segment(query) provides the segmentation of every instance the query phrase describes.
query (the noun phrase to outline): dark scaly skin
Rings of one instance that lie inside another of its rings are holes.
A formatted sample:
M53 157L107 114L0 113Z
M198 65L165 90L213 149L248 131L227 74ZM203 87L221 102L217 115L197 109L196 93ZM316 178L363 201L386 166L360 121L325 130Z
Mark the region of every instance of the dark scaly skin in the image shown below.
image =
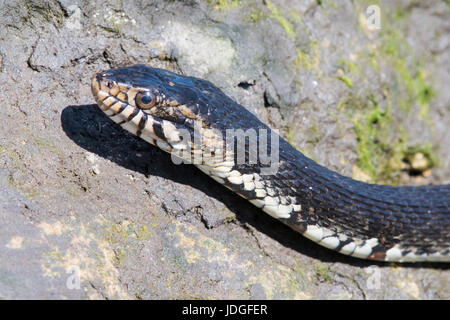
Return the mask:
M337 251L354 238L363 239L377 238L379 243L374 247L368 259L385 260L387 251L395 245L401 246L403 256L412 251L419 255L425 253L439 253L445 257L441 260L449 262L450 232L450 185L412 187L407 185L398 187L363 183L338 174L316 163L291 146L288 142L280 137L280 163L278 172L274 175L262 175L263 180L274 189L277 195L294 197L303 209L300 214L292 213L289 219L279 219L284 223L303 234L308 224L327 228L338 234L345 234L350 239L338 246ZM160 105L154 116L173 122L179 127L193 128L193 121L177 109L178 104L186 106L197 119L201 119L206 125L224 132L228 128L240 129L259 128L270 129L250 112L227 96L210 82L200 79L181 76L165 70L152 68L142 65L110 70L96 75L93 81L109 81L151 91L160 96L164 95L165 99L173 102L171 107ZM250 201L256 198L254 191L245 191L242 187L226 182L226 186ZM260 173L261 166L245 165L234 165L233 169L243 173Z

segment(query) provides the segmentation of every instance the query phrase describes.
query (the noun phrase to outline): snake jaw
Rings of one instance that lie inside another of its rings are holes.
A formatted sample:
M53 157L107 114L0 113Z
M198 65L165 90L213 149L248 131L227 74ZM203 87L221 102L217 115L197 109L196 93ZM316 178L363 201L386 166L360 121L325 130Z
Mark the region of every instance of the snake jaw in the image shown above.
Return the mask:
M95 73L91 80L91 90L95 100L96 100L96 102L100 107L100 103L101 105L103 99L107 97L106 96L104 97L103 98L99 96L100 88L100 83L99 74L97 73L96 75Z

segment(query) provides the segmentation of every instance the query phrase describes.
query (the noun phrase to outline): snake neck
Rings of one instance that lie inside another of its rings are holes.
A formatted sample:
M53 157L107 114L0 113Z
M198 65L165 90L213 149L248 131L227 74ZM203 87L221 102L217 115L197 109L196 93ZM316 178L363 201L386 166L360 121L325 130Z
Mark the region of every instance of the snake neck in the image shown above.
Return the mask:
M276 170L267 175L263 171L270 166L266 163L239 163L235 154L232 162L228 159L222 163L211 165L206 162L198 166L201 170L273 217L286 224L306 237L328 248L357 258L386 261L412 262L427 261L450 261L449 251L450 241L450 185L417 187L368 184L343 176L320 165L305 156L279 136L278 153ZM268 152L274 153L274 148L270 146L271 139L266 139L269 143ZM247 151L245 160L249 160L251 151ZM257 134L256 140L261 142L261 135ZM267 129L265 125L260 125L255 127ZM247 142L246 147L251 149L251 143ZM269 130L266 134L273 136L273 132Z

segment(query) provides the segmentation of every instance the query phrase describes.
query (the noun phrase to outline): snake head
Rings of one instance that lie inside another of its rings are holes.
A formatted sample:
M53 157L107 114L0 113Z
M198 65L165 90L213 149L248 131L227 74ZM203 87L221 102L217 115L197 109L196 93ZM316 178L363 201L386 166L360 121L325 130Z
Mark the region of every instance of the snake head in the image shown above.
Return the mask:
M145 65L133 65L133 66L115 69L97 73L92 80L92 90L97 102L102 109L109 108L115 103L122 103L138 109L149 115L155 116L179 123L183 123L187 119L195 119L199 113L198 110L198 98L197 87L195 81L204 81L199 79L183 77L163 69L152 68Z
M207 154L222 155L225 162L233 155L232 151L224 151L225 147L233 150L235 141L224 139L230 129L266 129L265 125L243 107L235 102L210 82L199 78L181 76L166 70L149 67L145 65L134 65L128 67L113 69L95 74L92 79L92 92L100 109L114 121L130 132L168 152L186 150L181 158L186 159L199 154Z
M223 93L208 81L190 77L181 76L163 69L152 68L145 65L134 65L128 67L113 69L95 74L92 79L91 86L93 94L99 107L115 122L122 126L123 128L166 151L171 151L174 146L179 146L181 131L193 132L196 124L201 123L204 128L210 127L210 120L217 121L213 119L215 113L213 109L217 104L212 105L210 101L224 101L216 97L222 95L228 99Z

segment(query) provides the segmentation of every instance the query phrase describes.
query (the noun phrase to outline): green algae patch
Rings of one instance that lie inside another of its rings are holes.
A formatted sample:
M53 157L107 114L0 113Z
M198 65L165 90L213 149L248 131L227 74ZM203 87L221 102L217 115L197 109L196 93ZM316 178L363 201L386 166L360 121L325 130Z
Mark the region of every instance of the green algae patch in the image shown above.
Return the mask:
M293 27L292 23L280 13L280 11L271 1L267 0L266 3L267 8L269 9L270 13L269 17L275 19L280 25L284 30L289 38L292 40L295 38L296 34Z
M318 279L322 282L327 282L331 281L331 276L329 275L329 271L327 267L321 263L320 264L319 262L314 265L314 271Z
M81 196L82 195L70 189L67 189L66 191L68 195L69 195L74 198L77 198Z
M56 6L49 3L36 3L30 0L24 2L24 7L27 12L27 17L23 18L25 22L32 24L31 19L33 17L38 17L36 16L42 17L43 20L50 23L53 23L55 26L60 27L63 25L64 17L64 13L61 8Z
M429 103L434 96L434 90L431 85L427 82L427 73L423 66L425 64L419 59L413 57L413 61L408 63L406 59L413 51L401 33L397 30L390 28L385 28L380 35L381 40L378 51L378 59L382 59L391 64L394 70L397 81L401 88L406 91L406 97L398 103L403 110L408 111L415 105L419 105L419 118L423 120L428 120Z
M321 77L322 73L320 66L320 53L319 42L311 37L310 36L309 42L306 48L304 49L296 47L297 55L293 62L295 69L302 68L306 70L314 70L317 76Z
M426 81L422 71L420 69L417 73L413 83L415 93L417 97L420 107L420 116L424 119L429 120L428 118L429 104L430 100L434 97L435 93L433 88Z
M362 110L357 111L352 120L356 134L357 142L356 150L358 157L357 167L354 171L354 178L367 176L367 179L359 179L373 183L386 183L396 185L400 183L400 176L401 172L406 171L413 175L424 174L429 169L437 165L438 161L433 151L430 143L413 146L407 146L408 138L405 129L400 125L394 123L391 109L382 110L375 101L371 101L372 106L367 106ZM398 130L394 133L391 129L393 125L398 126Z
M307 70L312 69L312 64L307 54L303 52L300 48L297 48L297 56L294 60L294 65L296 68L301 67Z
M423 119L427 119L428 116L429 104L430 99L434 96L434 91L430 85L426 83L424 76L424 72L419 69L413 74L411 70L407 66L405 61L400 59L395 59L393 62L393 66L399 77L400 77L407 92L407 98L400 102L400 106L404 111L409 111L411 107L414 103L418 103L420 107L420 117Z
M338 104L337 110L346 114L353 124L357 141L356 150L358 160L353 171L354 178L374 183L400 184L401 172L407 172L412 175L423 174L438 163L432 151L431 144L426 143L415 146L409 146L407 133L405 129L412 116L419 121L424 121L427 125L431 126L428 114L431 101L436 94L430 83L429 76L424 58L416 56L402 33L402 19L408 16L409 12L401 13L397 12L381 12L384 23L380 31L370 33L361 26L360 31L371 39L371 43L360 48L346 57L336 61L337 71L336 78L347 86L348 92ZM366 83L372 81L381 81L378 91L361 92L358 87L358 83ZM361 18L367 5L361 2L358 20L361 24ZM384 80L372 78L383 71L387 76ZM387 26L387 20L392 24ZM303 56L301 61L307 60Z
M146 225L145 225L138 228L135 233L136 233L136 239L141 241L143 240L147 240L151 238L151 233Z
M44 139L39 137L35 138L30 142L38 147L41 147L46 149L52 153L58 155L62 155L62 154L58 149L56 146Z
M299 128L294 124L292 126L286 125L284 129L285 133L284 137L294 148L309 158L317 162L319 161L315 155L315 146L323 137L323 133L319 131L318 125L314 123L313 125L306 130L306 135L307 137L306 142L307 144L305 148L302 148L297 145L295 141L295 132L299 132Z
M295 23L299 25L303 23L300 14L298 14L298 13L294 11L290 11L289 14L292 19Z
M390 107L382 109L374 97L370 96L365 99L350 96L342 103L337 108L346 113L352 120L357 140L356 151L358 158L357 167L353 171L353 178L373 183L383 183L398 184L400 172L404 167L404 162L407 137L404 129L400 126L398 132L391 133L393 121L392 111Z
M266 17L262 11L260 10L254 10L246 16L245 20L249 22L258 23L256 22L260 21Z
M306 142L313 145L313 147L320 141L321 141L324 135L319 128L315 120L312 120L313 124L306 130L306 138L307 136Z
M360 75L360 67L354 62L349 60L343 59L338 59L336 63L345 73L349 73L357 75Z
M429 73L425 67L424 58L416 56L413 49L408 43L402 31L405 27L406 18L411 14L411 10L395 10L391 12L383 11L383 6L380 6L379 1L363 1L359 3L359 14L358 18L360 25L360 31L371 39L372 43L358 52L360 62L369 62L369 65L377 71L381 69L387 70L391 69L389 84L391 90L395 90L393 97L393 105L399 106L402 111L408 112L418 105L418 119L430 123L428 115L431 99L435 96L435 92L428 79ZM381 9L381 14L382 28L375 33L367 31L364 26L366 22L365 18L361 19L368 5L378 5Z
M376 104L367 114L358 114L354 117L353 122L358 143L356 150L358 157L358 167L371 178L371 182L375 182L378 172L377 167L381 154L379 147L381 141L382 132L390 122L391 118L389 113L382 111Z
M330 6L334 8L338 8L339 7L338 4L332 1L327 0L326 3Z
M34 200L38 195L42 194L42 190L34 186L31 179L29 178L29 174L27 168L23 164L23 156L17 152L13 149L5 146L0 146L0 157L5 163L4 167L6 168L13 169L9 174L7 178L7 183L13 188L17 190L23 194L26 198L30 200Z
M139 226L128 220L124 220L119 223L111 222L103 225L102 227L105 235L105 239L112 244L119 244L125 241L134 241L132 240L142 241L150 239L152 235L147 225Z
M344 83L347 87L351 88L353 87L353 83L352 83L351 79L350 79L347 77L343 75L338 75L337 78L338 79Z

